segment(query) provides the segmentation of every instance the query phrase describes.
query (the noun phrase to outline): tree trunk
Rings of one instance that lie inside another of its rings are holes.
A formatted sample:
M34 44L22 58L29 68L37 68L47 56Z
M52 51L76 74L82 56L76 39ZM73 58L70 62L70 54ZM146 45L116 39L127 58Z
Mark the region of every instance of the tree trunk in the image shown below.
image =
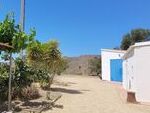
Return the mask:
M51 88L51 84L52 85L55 74L52 74L52 76L49 76L49 88Z

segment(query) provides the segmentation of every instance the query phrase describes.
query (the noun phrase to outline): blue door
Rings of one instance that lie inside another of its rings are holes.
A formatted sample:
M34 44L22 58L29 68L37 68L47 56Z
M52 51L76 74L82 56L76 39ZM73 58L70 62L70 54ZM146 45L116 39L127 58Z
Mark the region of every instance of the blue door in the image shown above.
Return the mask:
M113 59L110 61L111 73L111 81L123 82L122 81L122 59Z

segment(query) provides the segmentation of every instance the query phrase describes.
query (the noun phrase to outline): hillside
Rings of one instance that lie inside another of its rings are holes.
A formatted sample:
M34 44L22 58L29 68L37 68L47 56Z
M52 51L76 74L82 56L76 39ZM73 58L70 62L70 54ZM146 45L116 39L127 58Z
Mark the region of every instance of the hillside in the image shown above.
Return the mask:
M65 58L68 62L69 69L68 67L64 73L67 74L73 74L84 75L88 75L90 70L89 70L88 66L89 68L89 62L90 60L95 58L96 57L100 57L97 55L81 55L83 56L75 57L65 57Z

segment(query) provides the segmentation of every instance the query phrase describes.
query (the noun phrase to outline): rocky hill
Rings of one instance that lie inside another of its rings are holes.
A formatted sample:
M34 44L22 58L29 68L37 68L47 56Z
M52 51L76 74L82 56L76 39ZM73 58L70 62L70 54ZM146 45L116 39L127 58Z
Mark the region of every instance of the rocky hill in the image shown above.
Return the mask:
M73 74L84 75L88 75L90 71L89 68L89 62L90 60L95 58L96 57L100 57L97 55L81 55L83 56L75 57L65 57L65 58L68 62L68 67L64 73L67 74Z

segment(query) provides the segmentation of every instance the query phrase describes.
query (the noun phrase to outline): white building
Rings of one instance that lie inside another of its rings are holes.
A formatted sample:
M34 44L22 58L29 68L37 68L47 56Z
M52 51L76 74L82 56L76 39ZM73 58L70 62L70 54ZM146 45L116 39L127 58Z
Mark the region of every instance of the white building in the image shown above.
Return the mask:
M121 61L120 63L121 59L125 53L125 51L117 50L105 49L101 49L102 66L102 80L113 81L118 81L116 78L117 76L119 77L119 81L122 79L122 74L120 73L122 73L120 69L121 67L122 69L122 63ZM113 80L110 78L115 77L115 79L116 80Z
M139 42L141 43L137 43L129 48L126 53L123 57L123 87L129 92L134 92L136 97L136 100L142 102L150 102L150 42Z

